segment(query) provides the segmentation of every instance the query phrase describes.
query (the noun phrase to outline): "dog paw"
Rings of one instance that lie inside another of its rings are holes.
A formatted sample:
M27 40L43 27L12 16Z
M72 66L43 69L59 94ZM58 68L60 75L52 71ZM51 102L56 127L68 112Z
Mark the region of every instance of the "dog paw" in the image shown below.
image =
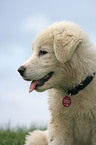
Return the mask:
M26 141L25 139L25 145L48 145L48 138L47 131L43 131L37 130L33 132L28 133L30 134L25 137Z

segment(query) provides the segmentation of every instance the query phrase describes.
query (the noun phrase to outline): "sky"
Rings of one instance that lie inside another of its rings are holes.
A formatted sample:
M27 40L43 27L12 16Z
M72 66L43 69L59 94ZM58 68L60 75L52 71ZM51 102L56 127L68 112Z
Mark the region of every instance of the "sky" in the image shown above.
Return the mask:
M67 21L71 21L79 24L84 31L87 32L93 42L96 46L96 0L0 0L0 126L5 126L10 122L11 126L20 126L24 125L28 127L32 124L41 125L47 124L50 117L50 113L48 110L48 96L47 91L40 93L33 91L30 95L29 90L30 82L24 81L21 77L17 71L18 67L24 63L32 54L32 43L37 33L54 22L66 20Z

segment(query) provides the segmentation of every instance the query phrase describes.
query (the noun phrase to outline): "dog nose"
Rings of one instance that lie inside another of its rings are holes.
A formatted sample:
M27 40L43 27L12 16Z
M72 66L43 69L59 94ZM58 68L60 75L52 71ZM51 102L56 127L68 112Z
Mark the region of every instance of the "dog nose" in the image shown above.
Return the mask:
M20 66L22 67L19 67L18 72L19 72L21 76L23 76L26 69L24 66Z

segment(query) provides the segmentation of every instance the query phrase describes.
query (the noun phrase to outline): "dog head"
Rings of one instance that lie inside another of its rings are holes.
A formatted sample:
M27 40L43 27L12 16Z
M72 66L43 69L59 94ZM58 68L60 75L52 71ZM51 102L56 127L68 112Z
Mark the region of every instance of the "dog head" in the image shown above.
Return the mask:
M73 78L73 81L76 76L77 72L79 72L79 68L78 66L78 71L75 72L76 68L76 61L74 66L73 65L73 64L75 60L75 57L77 62L78 56L74 55L76 50L79 46L79 45L82 41L82 32L80 28L75 24L68 22L62 22L60 23L56 23L52 25L40 32L38 34L34 40L32 50L33 48L33 53L31 57L18 69L19 72L24 79L28 81L32 81L30 86L30 90L28 91L32 92L34 89L38 91L42 91L53 88L63 88L69 85L68 79ZM74 56L74 60L72 59Z

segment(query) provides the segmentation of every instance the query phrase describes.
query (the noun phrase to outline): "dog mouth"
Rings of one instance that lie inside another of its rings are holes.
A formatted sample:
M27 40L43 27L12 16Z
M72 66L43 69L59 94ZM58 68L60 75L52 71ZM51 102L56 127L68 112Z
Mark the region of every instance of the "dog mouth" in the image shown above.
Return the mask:
M31 93L33 90L38 88L44 85L45 81L46 82L53 76L53 72L48 73L46 76L45 76L42 78L38 80L33 80L30 85L29 92Z

